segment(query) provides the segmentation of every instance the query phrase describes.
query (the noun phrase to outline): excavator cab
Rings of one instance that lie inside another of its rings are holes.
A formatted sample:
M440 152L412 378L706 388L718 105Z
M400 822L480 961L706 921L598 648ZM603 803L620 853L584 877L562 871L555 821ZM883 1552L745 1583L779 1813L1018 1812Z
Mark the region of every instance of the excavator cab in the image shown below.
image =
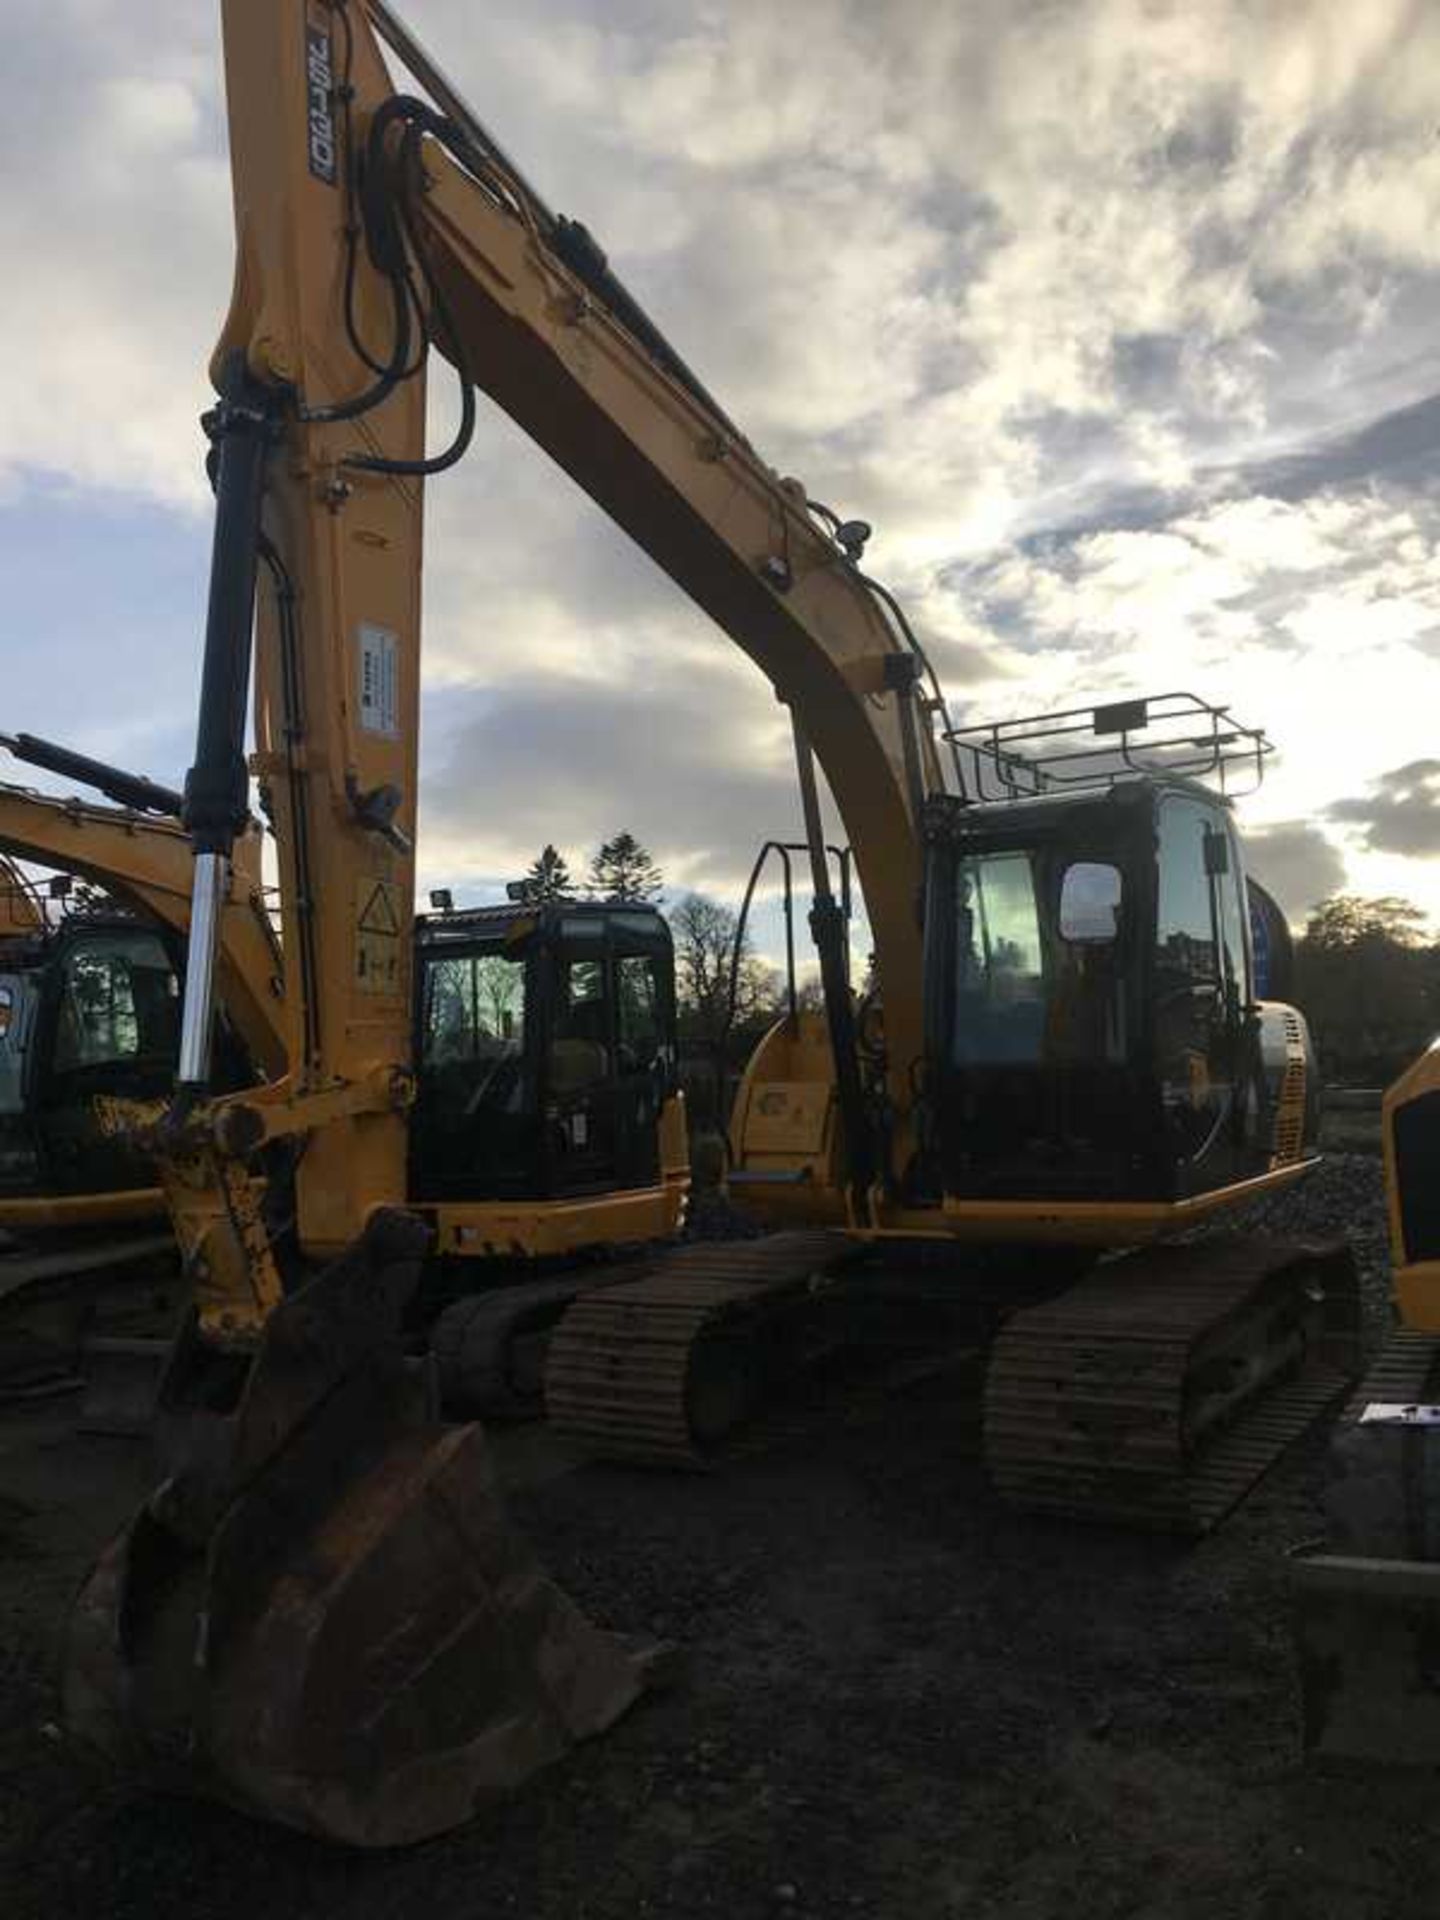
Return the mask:
M1313 1051L1302 1015L1267 994L1286 987L1290 944L1282 912L1246 875L1231 798L1260 784L1266 736L1192 694L1177 693L951 730L971 773L959 793L932 797L925 809L925 1104L919 1179L954 1216L1023 1236L1045 1223L1045 1235L1083 1240L1093 1212L1108 1242L1143 1240L1240 1195L1246 1185L1311 1157L1319 1130Z
M1287 1065L1296 1050L1308 1066L1308 1038L1295 1011L1256 999L1249 900L1237 836L1225 800L1191 780L1139 777L1094 792L1040 796L974 807L952 799L931 803L927 841L927 1052L931 1069L934 1155L944 1191L963 1200L1180 1202L1230 1187L1310 1148L1316 1132L1313 1073L1305 1075L1309 1095L1279 1141Z
M37 1184L60 1194L152 1185L153 1173L131 1143L104 1135L94 1112L95 1095L102 1092L142 1100L165 1096L173 1077L179 1022L179 974L175 958L157 931L132 920L107 914L65 922L34 955L33 970L20 976L19 992L28 1007L21 1069L22 1117L32 1139Z
M532 907L500 907L421 918L417 923L416 1102L410 1136L410 1194L421 1209L427 1200L544 1200L653 1187L661 1180L659 1111L677 1083L673 948L667 924L655 909L631 905L561 902Z
M108 904L68 915L24 940L8 940L0 951L0 1194L10 1197L141 1194L153 1189L153 1167L133 1143L104 1131L95 1112L97 1095L141 1101L163 1098L172 1085L178 1044L183 944L121 909ZM253 1075L233 1032L222 1018L217 1031L218 1082L227 1089L246 1085Z

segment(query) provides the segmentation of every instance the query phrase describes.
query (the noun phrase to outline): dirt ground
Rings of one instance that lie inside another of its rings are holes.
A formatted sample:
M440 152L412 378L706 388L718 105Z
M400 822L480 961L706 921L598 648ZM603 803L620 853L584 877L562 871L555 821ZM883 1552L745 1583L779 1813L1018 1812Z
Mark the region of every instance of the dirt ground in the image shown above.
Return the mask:
M65 1400L0 1418L0 1914L8 1920L231 1920L270 1915L360 1920L427 1914L625 1920L635 1916L1013 1916L1013 1920L1381 1920L1430 1911L1440 1820L1440 1782L1432 1774L1323 1778L1300 1765L1297 1699L1287 1635L1284 1549L1317 1533L1322 1436L1296 1447L1216 1538L1187 1546L1018 1516L995 1500L976 1456L975 1382L963 1372L815 1405L764 1453L714 1476L677 1478L575 1465L537 1429L496 1440L516 1489L511 1506L556 1574L608 1625L675 1638L689 1651L683 1680L467 1830L410 1852L360 1857L255 1824L217 1807L161 1799L95 1771L60 1734L54 1673L61 1619L91 1554L130 1506L144 1469L137 1444L77 1437Z

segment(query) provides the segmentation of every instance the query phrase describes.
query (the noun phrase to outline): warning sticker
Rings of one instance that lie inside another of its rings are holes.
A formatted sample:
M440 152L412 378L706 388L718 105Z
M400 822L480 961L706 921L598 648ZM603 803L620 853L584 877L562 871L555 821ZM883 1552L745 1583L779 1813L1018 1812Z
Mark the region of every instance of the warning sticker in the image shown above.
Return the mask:
M392 631L369 623L362 623L358 630L359 709L360 726L365 732L390 739L399 738L397 672L398 638Z
M398 909L398 891L394 884L385 880L374 880L359 917L358 924L361 931L398 937L400 929Z
M398 995L402 992L399 895L397 886L388 880L366 877L360 883L357 895L359 909L356 918L355 957L355 984L361 992L381 995Z

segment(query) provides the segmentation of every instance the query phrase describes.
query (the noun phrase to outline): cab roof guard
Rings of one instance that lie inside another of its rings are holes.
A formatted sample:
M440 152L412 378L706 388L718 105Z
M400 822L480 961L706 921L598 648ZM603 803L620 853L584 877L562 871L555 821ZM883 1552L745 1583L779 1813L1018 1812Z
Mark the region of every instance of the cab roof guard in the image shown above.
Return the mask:
M1200 780L1230 799L1254 792L1263 780L1264 760L1275 750L1263 730L1238 723L1229 710L1187 692L1174 692L947 729L945 736L970 763L975 790L964 796L972 802L1002 801L1070 790L1107 788L1129 779L1163 776Z

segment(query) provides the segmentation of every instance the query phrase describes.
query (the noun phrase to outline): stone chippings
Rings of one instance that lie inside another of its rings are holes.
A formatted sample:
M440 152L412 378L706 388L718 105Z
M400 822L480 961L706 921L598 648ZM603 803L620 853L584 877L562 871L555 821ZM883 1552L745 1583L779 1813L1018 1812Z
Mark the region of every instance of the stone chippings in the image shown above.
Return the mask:
M1357 1263L1368 1342L1377 1345L1393 1324L1385 1187L1382 1161L1375 1155L1356 1153L1327 1154L1309 1176L1287 1191L1255 1206L1238 1225L1286 1237L1348 1240Z

